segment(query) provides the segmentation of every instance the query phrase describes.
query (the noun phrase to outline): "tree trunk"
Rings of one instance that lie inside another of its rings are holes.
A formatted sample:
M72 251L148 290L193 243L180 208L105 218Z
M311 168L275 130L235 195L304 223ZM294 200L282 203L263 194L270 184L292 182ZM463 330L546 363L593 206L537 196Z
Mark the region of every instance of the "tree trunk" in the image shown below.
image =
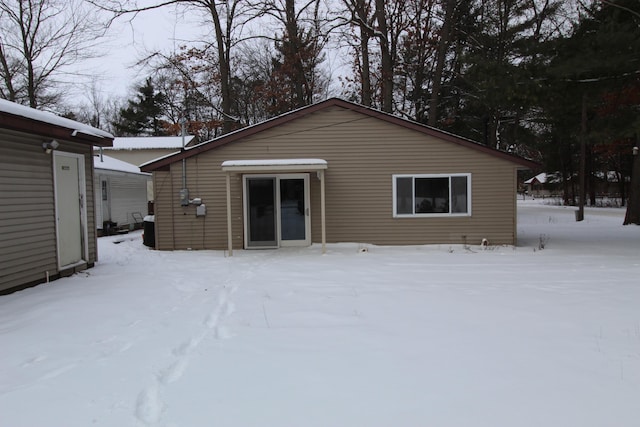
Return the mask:
M586 93L583 93L582 102L581 127L580 138L580 154L579 177L579 209L576 215L576 221L582 221L584 218L584 208L586 200L586 144L587 112Z
M360 28L361 62L361 103L366 106L371 106L372 96L371 87L370 64L368 47L369 43L369 31L362 24Z
M235 129L235 121L232 116L231 86L230 81L231 77L229 47L230 40L225 40L224 32L222 26L218 12L214 1L209 2L209 8L214 26L217 46L217 51L219 64L221 97L221 103L223 118L223 133L227 133ZM226 24L230 27L230 22Z
M616 173L620 198L621 202L621 207L625 207L626 205L626 189L625 180L626 178L623 173L619 172L616 172Z
M596 206L597 200L597 178L594 169L594 158L593 152L590 147L586 147L587 150L586 155L587 155L586 160L587 164L586 169L587 188L589 199L590 206ZM604 170L605 175L604 178L604 182L607 183L608 182L608 178Z
M8 60L3 47L2 41L0 38L0 64L2 67L2 74L4 77L4 85L7 91L5 95L9 101L15 102L16 98L16 91L13 85L13 73L9 65L9 60Z
M289 42L287 54L292 62L292 77L290 82L292 91L295 98L292 103L295 107L299 108L306 105L305 94L305 76L303 66L300 57L300 49L299 32L296 19L295 4L295 0L286 0L285 7L285 26Z
M393 105L392 99L393 95L393 66L390 48L390 43L387 23L386 19L385 0L375 0L376 7L375 14L378 25L378 36L380 41L381 51L381 66L382 92L381 107L383 111L391 113Z
M440 100L440 93L442 85L442 77L448 49L452 25L452 18L457 0L446 0L444 20L441 30L437 54L436 64L433 79L431 97L429 103L428 126L436 126L438 118L438 107Z
M638 148L640 137L637 137L636 145L633 150L633 159L631 179L628 193L629 195L625 218L623 223L624 225L633 224L640 225L640 153L638 153Z

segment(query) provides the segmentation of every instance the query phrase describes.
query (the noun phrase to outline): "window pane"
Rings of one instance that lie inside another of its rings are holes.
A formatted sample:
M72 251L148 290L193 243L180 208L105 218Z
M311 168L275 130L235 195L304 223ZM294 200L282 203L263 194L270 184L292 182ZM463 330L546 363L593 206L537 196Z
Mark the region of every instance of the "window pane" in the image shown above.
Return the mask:
M280 182L281 239L284 240L305 240L306 229L304 179L286 179L282 178Z
M452 213L468 213L467 188L468 185L466 176L455 176L451 178L452 196Z
M404 177L400 178L396 178L396 214L413 214L413 203L412 184L413 178L409 177Z
M445 177L441 178L415 178L415 213L449 213L449 178Z
M273 246L277 244L275 232L276 228L275 197L275 178L247 178L248 204L248 216L249 230L248 243L252 246Z

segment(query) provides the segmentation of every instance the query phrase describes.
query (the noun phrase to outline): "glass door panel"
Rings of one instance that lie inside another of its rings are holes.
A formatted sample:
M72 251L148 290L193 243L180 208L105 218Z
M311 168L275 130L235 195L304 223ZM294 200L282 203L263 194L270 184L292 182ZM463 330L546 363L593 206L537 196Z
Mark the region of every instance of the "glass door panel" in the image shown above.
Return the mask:
M307 207L305 201L305 179L286 179L284 178L280 180L280 224L281 238L283 241L294 240L306 240L306 211Z
M278 247L276 228L276 177L268 177L266 178L247 178L246 182L247 198L247 230L248 234L247 247Z

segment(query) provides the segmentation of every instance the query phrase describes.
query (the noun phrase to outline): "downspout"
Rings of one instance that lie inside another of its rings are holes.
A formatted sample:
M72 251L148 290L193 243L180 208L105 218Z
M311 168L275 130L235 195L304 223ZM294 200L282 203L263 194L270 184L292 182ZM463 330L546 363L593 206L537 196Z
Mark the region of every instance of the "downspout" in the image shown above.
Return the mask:
M182 160L182 189L186 189L186 160L184 157ZM184 116L181 120L181 126L182 148L183 153L185 150L185 121Z

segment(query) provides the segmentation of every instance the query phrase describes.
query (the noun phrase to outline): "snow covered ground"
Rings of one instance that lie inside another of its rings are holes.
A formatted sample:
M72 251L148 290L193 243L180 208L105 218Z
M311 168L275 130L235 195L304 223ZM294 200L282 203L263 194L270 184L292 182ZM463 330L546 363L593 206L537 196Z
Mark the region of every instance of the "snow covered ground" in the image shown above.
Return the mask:
M318 246L302 249L239 251L229 258L222 251L160 252L144 248L139 234L99 239L100 264L84 273L0 298L0 427L172 426L265 427L485 426L632 427L640 424L640 226L622 226L623 209L587 209L585 222L575 223L574 209L519 202L519 247L467 247L457 246L377 247L355 244L329 245L328 255L322 256Z

